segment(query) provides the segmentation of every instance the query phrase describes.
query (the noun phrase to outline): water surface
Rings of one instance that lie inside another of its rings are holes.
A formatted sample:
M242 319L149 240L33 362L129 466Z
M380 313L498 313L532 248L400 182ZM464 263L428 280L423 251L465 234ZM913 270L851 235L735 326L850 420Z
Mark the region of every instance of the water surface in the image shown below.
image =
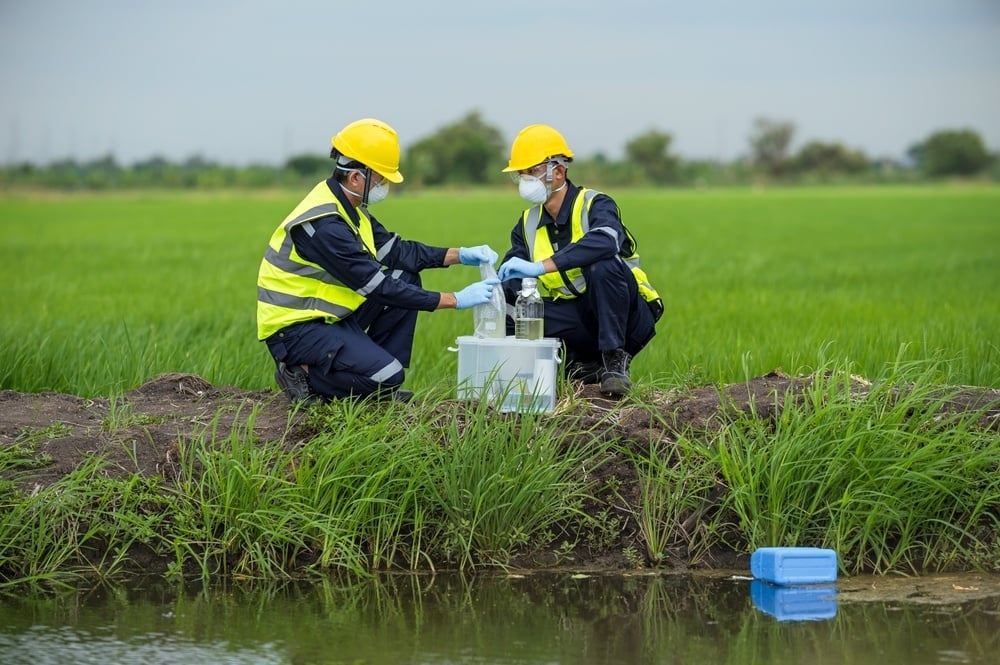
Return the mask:
M568 573L519 576L390 575L371 580L248 587L183 588L159 583L42 597L10 597L0 600L0 663L121 663L374 664L438 665L463 663L596 665L762 663L856 664L999 663L1000 655L1000 595L931 603L897 597L846 602L845 584L795 589L765 588L738 575L586 575Z

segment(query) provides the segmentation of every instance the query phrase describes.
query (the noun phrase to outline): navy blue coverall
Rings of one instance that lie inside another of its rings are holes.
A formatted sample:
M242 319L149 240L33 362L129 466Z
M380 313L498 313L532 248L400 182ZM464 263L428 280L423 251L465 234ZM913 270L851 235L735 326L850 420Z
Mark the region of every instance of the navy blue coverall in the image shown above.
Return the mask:
M440 295L421 288L420 270L443 266L447 249L404 240L384 227L369 211L378 260L367 251L357 233L336 215L312 221L314 233L311 237L300 225L292 229L291 236L300 256L321 266L348 287L357 290L370 282L377 271L387 267L392 278L382 280L353 314L335 323L318 320L299 323L286 327L264 340L275 359L288 365L307 365L312 390L331 397L361 396L400 386L410 362L418 310L431 311L438 307ZM357 213L336 181L331 177L326 184L344 206L354 224L358 223Z
M601 360L601 353L621 348L634 357L655 335L655 318L650 308L640 295L635 279L628 267L620 257L621 249L628 241L621 222L618 206L611 197L601 194L594 198L589 214L590 231L577 242L572 244L571 213L579 188L567 179L567 193L555 219L543 208L539 226L547 228L555 252L551 257L560 270L582 267L588 287L582 295L572 299L544 299L544 337L560 338L566 346L566 360L570 362L588 362ZM511 233L511 247L500 263L516 257L531 261L523 232L523 226L520 216ZM513 304L522 280L511 280L504 284L507 303ZM602 226L613 229L617 242L607 232L593 232ZM513 320L508 316L507 327L508 334L513 334Z

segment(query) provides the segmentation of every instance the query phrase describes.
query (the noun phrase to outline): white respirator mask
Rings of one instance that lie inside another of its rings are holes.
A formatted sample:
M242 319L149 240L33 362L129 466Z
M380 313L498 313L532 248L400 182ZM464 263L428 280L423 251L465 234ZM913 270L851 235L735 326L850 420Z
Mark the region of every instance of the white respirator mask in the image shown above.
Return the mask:
M520 196L526 201L532 204L541 204L545 202L549 195L549 187L540 179L534 176L528 175L519 176L518 189Z
M379 203L387 198L389 191L389 185L387 181L383 181L368 190L368 196L366 201L362 194L349 189L342 184L341 187L344 191L362 200L364 205ZM346 170L352 170L361 174L367 181L368 177L365 172L359 169L343 169Z
M386 181L374 186L369 190L368 197L368 204L375 204L385 200L389 193L389 185Z

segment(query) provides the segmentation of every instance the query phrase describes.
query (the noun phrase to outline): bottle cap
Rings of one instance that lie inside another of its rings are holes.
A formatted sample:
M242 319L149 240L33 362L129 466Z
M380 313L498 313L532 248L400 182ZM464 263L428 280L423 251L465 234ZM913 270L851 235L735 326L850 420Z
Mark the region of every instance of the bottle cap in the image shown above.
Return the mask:
M537 284L537 279L526 277L522 279L522 290L529 291L536 288Z

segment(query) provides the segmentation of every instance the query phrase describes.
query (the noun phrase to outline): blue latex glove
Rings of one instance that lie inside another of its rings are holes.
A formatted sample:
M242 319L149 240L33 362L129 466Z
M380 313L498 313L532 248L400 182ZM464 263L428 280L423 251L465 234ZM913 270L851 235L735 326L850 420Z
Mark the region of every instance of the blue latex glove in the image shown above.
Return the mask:
M532 262L515 257L510 259L501 265L498 270L498 276L501 281L507 281L511 279L522 279L526 277L533 278L541 275L545 272L542 261Z
M469 308L490 302L495 286L499 284L499 280L495 279L490 279L476 282L455 293L456 303L455 309L460 310Z
M476 266L484 262L492 265L498 260L498 253L487 245L480 246L468 248L464 247L459 247L459 257L461 265Z

